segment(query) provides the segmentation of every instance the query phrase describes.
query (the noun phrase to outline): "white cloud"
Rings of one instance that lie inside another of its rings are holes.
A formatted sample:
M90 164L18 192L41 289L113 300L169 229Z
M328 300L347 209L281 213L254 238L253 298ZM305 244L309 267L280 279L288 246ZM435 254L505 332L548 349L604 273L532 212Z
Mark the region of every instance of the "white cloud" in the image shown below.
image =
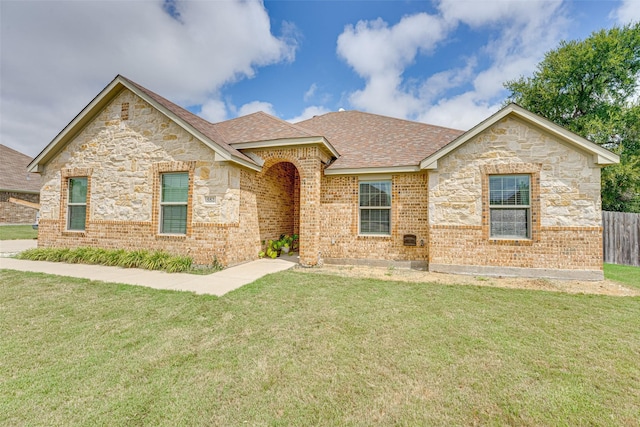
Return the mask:
M291 123L295 123L312 118L312 117L325 114L332 111L320 106L308 106L299 116L289 119L285 120Z
M304 101L306 102L310 100L315 94L317 90L317 85L316 83L312 83L308 90L305 93L303 97Z
M414 61L417 54L430 52L447 34L447 25L443 20L425 13L421 13L404 17L395 25L391 27L381 19L370 21L360 21L354 26L348 25L338 38L337 52L366 82L365 88L351 94L349 101L357 108L389 115L406 117L418 107L418 103L412 94L403 92L400 88L404 69Z
M640 21L640 2L637 0L622 0L622 5L611 13L611 17L617 20L619 24L623 25Z
M182 105L199 105L216 98L221 86L239 79L254 77L256 67L294 59L295 51L295 26L284 25L285 33L280 39L271 33L269 17L261 1L187 2L172 3L179 16L176 20L164 10L162 0L127 2L96 1L72 2L55 0L45 2L3 1L0 26L2 42L0 112L2 116L0 134L3 143L34 156L117 74L122 74ZM50 123L42 120L43 110L52 116ZM207 114L214 115L212 103L203 108Z
M355 108L410 119L429 120L433 123L465 129L478 123L478 118L485 118L499 107L506 94L503 86L503 82L531 73L546 51L555 47L564 34L568 21L561 0L538 2L497 0L492 2L441 0L437 5L440 14L436 15L418 14L404 17L396 24L391 26L380 19L365 22L361 21L354 27L348 25L338 39L337 53L365 80L365 87L350 94L349 101ZM403 76L419 55L450 47L443 41L464 24L480 36L489 34L482 49L460 60L467 62L464 67L450 69L426 77L421 81L410 80ZM453 88L469 88L447 98L440 98Z
M226 120L228 116L227 109L224 102L220 100L216 99L211 99L202 104L201 109L199 116L213 123L220 122Z
M276 114L273 106L271 103L260 101L252 101L241 106L238 110L238 116L243 116L257 112L261 111L267 113L271 115L276 116Z
M471 91L464 94L441 100L432 107L416 117L417 121L449 127L454 129L467 130L484 120L497 111L500 107L500 103L491 103L478 99Z

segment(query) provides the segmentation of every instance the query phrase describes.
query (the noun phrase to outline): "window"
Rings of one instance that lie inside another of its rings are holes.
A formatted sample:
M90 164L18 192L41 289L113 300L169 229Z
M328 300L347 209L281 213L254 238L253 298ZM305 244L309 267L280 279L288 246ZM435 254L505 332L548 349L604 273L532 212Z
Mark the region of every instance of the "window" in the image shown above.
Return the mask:
M530 182L530 175L494 175L489 177L490 236L498 238L510 238L514 239L531 237L531 225Z
M161 175L160 233L167 234L186 234L187 216L187 209L189 180L188 173L166 173Z
M369 181L369 182L359 182L359 200L360 222L360 234L386 235L390 235L391 199L391 181Z
M84 231L86 226L87 191L88 187L88 177L76 177L68 179L68 195L67 218L67 230Z

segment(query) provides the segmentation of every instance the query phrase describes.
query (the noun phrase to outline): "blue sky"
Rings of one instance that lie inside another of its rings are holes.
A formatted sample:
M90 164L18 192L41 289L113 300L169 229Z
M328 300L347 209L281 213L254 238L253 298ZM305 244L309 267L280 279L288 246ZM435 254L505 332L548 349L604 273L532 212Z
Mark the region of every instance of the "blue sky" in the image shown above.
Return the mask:
M594 31L640 20L640 1L516 0L471 1L463 0L405 1L205 1L189 2L154 0L122 1L0 0L0 142L34 157L119 73L214 122L261 110L293 122L342 108L360 110L466 130L498 110L507 95L501 83L531 73L546 52L556 47L561 40L582 39Z

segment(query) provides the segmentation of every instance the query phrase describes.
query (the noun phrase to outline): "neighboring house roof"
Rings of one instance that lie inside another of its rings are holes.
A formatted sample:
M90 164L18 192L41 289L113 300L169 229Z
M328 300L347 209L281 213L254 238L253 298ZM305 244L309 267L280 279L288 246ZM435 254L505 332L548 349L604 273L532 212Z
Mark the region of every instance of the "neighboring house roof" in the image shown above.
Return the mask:
M436 169L438 160L501 120L510 115L525 121L569 144L593 156L593 163L599 166L603 166L618 163L620 159L618 155L546 119L523 108L516 104L511 103L493 115L460 136L444 147L428 156L420 162L421 169Z
M32 160L32 158L24 154L10 148L4 145L0 144L0 180L0 191L9 191L29 193L39 193L41 185L40 175L28 172L27 167Z
M421 160L435 152L465 132L457 130L357 111L340 111L317 116L296 124L319 134L324 135L340 154L339 158L326 169L327 174L350 173L358 171L365 172L390 171L417 171Z

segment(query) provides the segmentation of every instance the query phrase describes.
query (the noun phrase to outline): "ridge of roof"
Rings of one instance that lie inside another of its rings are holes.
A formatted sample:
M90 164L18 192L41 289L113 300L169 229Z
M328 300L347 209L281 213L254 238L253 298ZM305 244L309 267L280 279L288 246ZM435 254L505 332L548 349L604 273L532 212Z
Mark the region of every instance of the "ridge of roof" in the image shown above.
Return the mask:
M412 120L389 116L357 110L342 110L340 111L332 111L319 115L314 116L311 118L300 121L294 124L299 125L303 125L303 123L312 122L316 119L321 119L333 115L346 114L344 113L358 115L375 117L392 121L403 122L410 124L417 125L421 125L432 128L436 128L458 132L466 132L459 129L422 122Z
M214 126L219 133L224 136L230 145L241 143L260 141L265 141L292 138L318 137L322 136L295 124L290 123L279 118L262 111L258 111L247 115L216 123Z
M334 146L341 156L326 169L335 171L340 170L351 171L358 169L395 168L406 167L419 168L420 161L432 154L461 135L464 131L386 116L352 110L327 113L296 123L300 126L323 135Z

